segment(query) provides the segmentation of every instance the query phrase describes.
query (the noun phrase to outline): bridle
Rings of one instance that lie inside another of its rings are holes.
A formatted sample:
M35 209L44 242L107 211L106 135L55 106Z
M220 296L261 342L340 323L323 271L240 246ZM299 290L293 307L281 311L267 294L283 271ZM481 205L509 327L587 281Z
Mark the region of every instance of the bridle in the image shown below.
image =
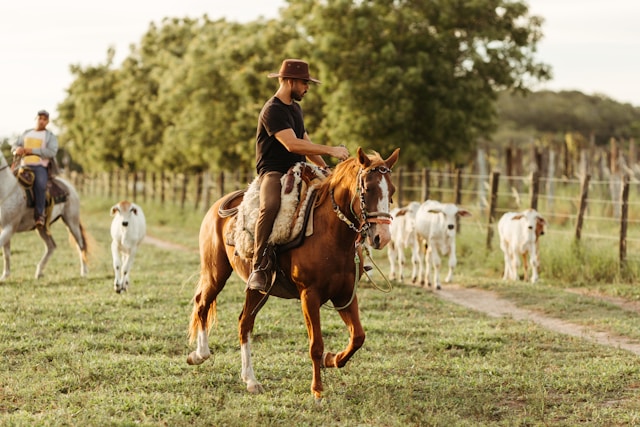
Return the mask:
M360 167L356 179L357 179L356 190L350 202L350 209L352 214L359 222L358 226L346 216L340 209L334 198L334 189L330 190L331 199L334 211L338 217L343 222L358 235L358 242L364 239L365 234L372 224L390 224L392 217L389 213L376 211L372 212L367 211L365 200L366 187L365 182L366 176L374 172L377 172L383 175L391 172L391 169L385 166L377 166L366 170ZM354 209L355 198L359 198L360 206L360 214L358 215Z
M344 222L353 231L358 234L355 244L356 249L360 246L364 244L366 233L372 224L391 224L393 218L389 213L376 211L372 212L368 212L366 208L365 197L366 190L365 179L369 173L377 172L383 175L391 172L391 169L385 166L378 166L367 170L360 168L357 175L356 191L350 202L350 209L352 214L359 222L358 226L348 218L340 209L334 198L334 189L331 189L330 193L334 211L340 220ZM360 280L360 265L361 261L357 249L354 257L355 271L355 275L352 294L348 302L340 307L334 306L330 308L339 311L348 307L353 301L357 292L357 287ZM354 202L357 196L360 202L360 216L354 210ZM364 245L364 249L368 254L368 249Z

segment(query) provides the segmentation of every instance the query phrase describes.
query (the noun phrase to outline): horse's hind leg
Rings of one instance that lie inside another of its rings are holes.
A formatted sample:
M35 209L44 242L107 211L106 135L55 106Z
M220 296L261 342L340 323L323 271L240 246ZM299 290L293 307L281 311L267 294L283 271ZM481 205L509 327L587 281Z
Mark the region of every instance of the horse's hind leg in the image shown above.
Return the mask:
M86 277L88 271L87 262L88 248L84 229L78 218L68 219L63 216L63 220L69 232L73 237L76 243L80 259L80 273L81 277Z
M231 267L227 261L209 263L202 259L201 271L197 289L193 301L193 307L189 330L189 342L196 341L197 345L196 350L190 353L187 358L187 363L191 365L197 365L202 363L211 356L208 341L208 335L216 315L216 298L223 288L232 271Z
M43 227L37 229L39 234L41 238L45 244L45 251L42 258L37 265L35 275L36 279L43 277L44 269L47 263L56 248L55 242L51 236L47 232Z
M4 263L2 264L4 265L3 272L2 276L0 276L0 281L4 281L5 280L9 277L10 273L10 256L11 252L10 245L10 241L7 241L2 247Z

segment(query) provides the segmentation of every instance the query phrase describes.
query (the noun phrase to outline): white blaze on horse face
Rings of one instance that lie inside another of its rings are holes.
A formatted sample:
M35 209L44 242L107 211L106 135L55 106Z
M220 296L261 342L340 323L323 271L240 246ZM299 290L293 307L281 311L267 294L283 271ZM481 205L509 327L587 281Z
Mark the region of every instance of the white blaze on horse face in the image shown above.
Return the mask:
M370 230L368 234L369 245L376 249L382 249L388 244L391 239L390 224L385 222L381 223L372 223ZM381 213L390 213L390 190L386 179L382 178L379 183L379 193L380 195L377 203L373 211ZM386 219L383 216L379 218Z

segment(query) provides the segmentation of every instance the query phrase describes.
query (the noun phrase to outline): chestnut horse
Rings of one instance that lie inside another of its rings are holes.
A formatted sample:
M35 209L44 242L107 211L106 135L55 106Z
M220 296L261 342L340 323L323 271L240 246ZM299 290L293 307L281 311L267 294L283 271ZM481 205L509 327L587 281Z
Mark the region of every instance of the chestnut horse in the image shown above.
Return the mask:
M314 233L306 238L301 246L278 253L277 269L297 293L293 298L299 298L309 338L309 352L313 368L311 390L316 400L321 402L323 387L320 368L343 367L364 343L365 335L359 316L356 285L363 272L363 266L360 262L364 240L374 249L382 249L390 240L389 225L391 221L389 206L395 189L390 176L391 169L398 159L398 148L385 160L378 153L366 154L358 147L357 155L339 164L331 175L319 185L313 216ZM203 220L199 237L201 265L200 277L193 301L193 308L189 331L190 342L197 341L197 347L187 358L188 363L194 365L200 364L210 357L208 335L216 314L216 299L234 270L246 282L251 267L250 260L240 258L229 244L227 237L233 226L232 217L219 213L222 206L238 207L242 198L228 195L213 204ZM250 393L263 393L263 387L256 379L252 365L250 339L257 312L267 297L257 291L247 290L244 305L239 320L239 332L242 366L241 377ZM347 347L339 353L325 352L320 321L320 307L328 301L332 303L347 327L350 337ZM281 296L274 291L272 295Z

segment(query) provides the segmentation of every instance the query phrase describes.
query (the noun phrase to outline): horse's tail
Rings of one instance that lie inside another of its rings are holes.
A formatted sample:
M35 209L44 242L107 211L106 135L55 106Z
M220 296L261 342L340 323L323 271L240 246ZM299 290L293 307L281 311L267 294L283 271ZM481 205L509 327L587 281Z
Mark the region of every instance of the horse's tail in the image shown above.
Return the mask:
M89 260L90 251L93 246L92 236L88 233L81 222L78 222L78 227L80 234L80 241L76 240L73 235L73 233L69 233L69 242L73 247L74 243L80 252L83 263L88 264Z
M190 325L188 331L189 343L192 343L196 340L199 329L201 316L200 310L206 309L206 305L202 299L207 297L206 292L211 286L211 284L205 281L210 280L210 275L201 272L197 287L193 301L193 308ZM218 300L214 299L208 309L205 317L206 323L202 329L209 332L214 322L217 324L217 312L216 308Z

